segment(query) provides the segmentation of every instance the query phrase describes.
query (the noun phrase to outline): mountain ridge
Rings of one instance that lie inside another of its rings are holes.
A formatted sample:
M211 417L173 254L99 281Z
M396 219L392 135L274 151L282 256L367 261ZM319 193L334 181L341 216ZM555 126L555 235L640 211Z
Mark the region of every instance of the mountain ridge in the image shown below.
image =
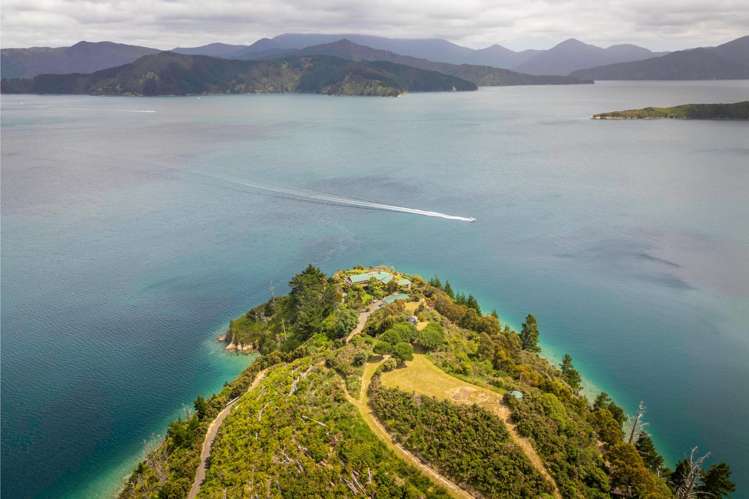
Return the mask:
M749 35L712 47L703 47L679 51L646 60L600 66L571 72L571 76L596 80L698 80L721 79L742 79L749 78Z
M264 51L256 56L261 59L271 59L279 56L300 55L327 55L355 61L387 61L430 71L435 71L460 78L474 83L479 86L494 86L592 83L591 81L556 75L532 75L520 73L505 69L487 66L476 65L441 63L413 57L400 55L386 50L380 50L357 44L347 39L342 39L331 43L312 46L301 49L281 49Z
M76 94L153 96L158 95L195 95L261 93L317 93L331 95L396 96L406 92L447 91L461 91L476 90L476 85L461 79L440 73L382 61L370 62L356 62L328 56L309 56L289 57L265 61L240 61L196 55L184 55L168 51L142 57L132 63L87 74L39 75L31 79L2 80L2 93Z

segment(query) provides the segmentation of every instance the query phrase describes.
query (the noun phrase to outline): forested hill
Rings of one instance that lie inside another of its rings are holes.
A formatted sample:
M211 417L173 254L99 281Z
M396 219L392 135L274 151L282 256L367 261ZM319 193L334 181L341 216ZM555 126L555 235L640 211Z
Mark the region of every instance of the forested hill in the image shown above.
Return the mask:
M350 61L328 56L294 56L264 61L242 61L164 52L145 56L132 63L87 74L53 74L39 75L31 79L2 79L2 93L125 95L143 96L265 93L315 93L333 95L396 96L406 92L457 91L476 90L476 84L449 75L382 61L374 62Z
M210 398L197 397L193 411L170 424L164 440L145 457L123 487L120 498L188 497L537 497L592 498L617 497L723 497L734 490L730 468L724 463L704 465L697 454L669 470L644 428L647 417L643 406L631 417L603 392L591 401L582 394L581 378L568 354L557 367L539 355L539 323L529 314L519 332L500 320L496 312L486 313L472 295L460 293L436 277L429 281L388 268L354 268L328 276L311 265L290 280L290 294L271 298L234 320L222 338L230 349L259 355L246 371Z

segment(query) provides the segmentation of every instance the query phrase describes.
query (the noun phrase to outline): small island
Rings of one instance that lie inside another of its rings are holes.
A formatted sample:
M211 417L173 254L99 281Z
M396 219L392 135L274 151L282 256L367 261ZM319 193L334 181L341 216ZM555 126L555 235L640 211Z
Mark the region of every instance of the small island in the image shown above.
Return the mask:
M593 115L592 119L596 120L667 119L712 120L749 120L749 100L736 103L718 104L688 104L671 107L648 107L637 109L610 112Z
M235 354L252 352L257 357L247 369L215 395L195 399L194 409L170 424L163 440L149 451L120 490L119 498L326 497L541 497L636 497L669 498L679 494L721 497L734 490L729 466L721 462L701 470L702 460L694 452L671 472L646 431L643 404L631 417L604 392L589 400L570 354L555 365L541 355L539 323L529 313L518 332L494 312L486 313L473 295L461 292L436 276L428 280L387 267L357 267L327 275L312 264L289 281L289 294L270 298L233 321L222 339Z

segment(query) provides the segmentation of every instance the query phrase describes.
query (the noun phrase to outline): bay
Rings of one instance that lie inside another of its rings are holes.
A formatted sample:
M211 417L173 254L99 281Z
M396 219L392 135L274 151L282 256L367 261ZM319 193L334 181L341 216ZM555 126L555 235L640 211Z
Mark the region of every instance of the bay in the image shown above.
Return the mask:
M235 375L251 360L224 354L214 338L231 317L285 289L288 278L311 262L329 271L358 264L388 264L408 272L449 279L455 288L475 293L484 309L496 308L503 320L518 326L529 311L538 317L545 353L556 360L569 351L592 389L605 389L630 412L644 399L651 433L671 464L695 446L732 465L740 498L749 495L749 437L743 426L749 415L749 141L749 127L743 123L683 121L590 121L592 113L629 108L749 100L749 81L720 82L612 82L581 86L484 88L472 93L413 94L394 99L291 95L164 98L115 98L72 96L2 96L2 495L8 497L105 497L113 492L143 450L199 394L210 394ZM347 204L346 198L478 219L471 223Z

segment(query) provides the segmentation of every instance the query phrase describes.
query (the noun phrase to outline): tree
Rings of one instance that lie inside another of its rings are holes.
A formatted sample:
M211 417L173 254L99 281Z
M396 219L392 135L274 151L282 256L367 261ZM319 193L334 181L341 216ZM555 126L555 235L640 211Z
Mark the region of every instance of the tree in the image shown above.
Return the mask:
M466 300L465 304L469 307L473 309L480 315L481 315L481 309L479 304L475 297L471 294L469 294Z
M291 288L290 294L294 323L302 339L306 339L321 328L323 320L331 311L336 299L334 286L330 285L325 274L318 268L310 264L304 271L294 276L289 284Z
M626 415L623 409L614 403L610 396L605 392L601 392L596 398L593 407L596 410L604 409L608 410L611 415L619 424L620 429L626 419Z
M627 442L634 445L637 441L647 423L644 422L645 408L644 402L640 401L637 411L634 418L633 418Z
M394 345L393 350L393 356L398 360L399 364L403 364L406 361L413 360L413 349L409 343L401 342Z
M332 313L325 318L321 324L321 328L329 338L333 339L345 337L357 324L358 318L356 312L345 306L341 305Z
M455 295L451 285L450 285L449 281L445 281L444 290L445 292L449 297L454 299Z
M569 385L574 391L578 391L581 386L581 377L577 370L574 368L572 358L569 354L565 354L563 358L562 362L560 366L563 378Z
M701 493L710 497L722 497L736 491L736 486L731 479L731 467L724 463L720 463L710 466L707 471L702 473L702 484L697 488Z
M198 419L203 419L206 413L208 406L205 400L202 396L198 396L193 403Z
M444 335L442 327L438 324L430 323L421 332L416 335L414 342L416 345L422 348L426 351L431 351L439 349L444 343Z
M698 491L704 496L720 498L728 495L736 490L736 486L731 479L731 473L730 466L725 463L719 463L711 466L706 472L702 472L702 484L698 487Z
M442 288L442 284L438 276L435 275L435 276L430 279L429 282L430 285L436 288Z
M669 491L664 482L648 471L633 446L620 441L609 449L606 457L609 462L611 485L624 491L632 497L654 498L659 497L669 497Z
M664 459L658 452L653 443L651 438L646 432L642 432L636 444L636 448L646 466L652 471L660 476L663 470Z
M680 461L671 477L671 485L677 499L690 499L696 496L698 481L702 476L701 466L709 455L709 453L699 457L695 457L698 447L694 447L691 451L690 455L687 459Z
M520 335L523 349L526 350L536 352L540 351L538 344L539 335L536 318L531 314L528 314L522 327L522 331Z

